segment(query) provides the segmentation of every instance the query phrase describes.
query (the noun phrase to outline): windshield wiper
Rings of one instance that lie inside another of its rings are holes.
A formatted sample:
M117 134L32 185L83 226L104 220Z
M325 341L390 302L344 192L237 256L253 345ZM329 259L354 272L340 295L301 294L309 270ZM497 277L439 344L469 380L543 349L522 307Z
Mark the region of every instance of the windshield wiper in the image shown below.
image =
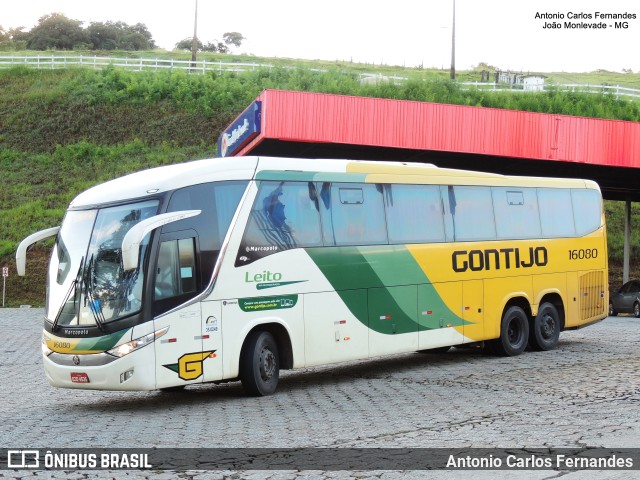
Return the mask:
M74 301L74 311L79 319L79 314L78 310L76 306L76 289L79 282L83 268L84 262L84 255L81 259L79 268L75 277L70 286L68 291L63 300L52 325L52 331L54 331L57 327L58 322L67 303L73 291Z
M87 270L84 281L86 288L85 307L86 305L86 299L89 298L89 308L92 313L97 326L99 327L101 331L104 331L104 323L106 321L102 312L102 307L99 300L96 299L93 294L93 288L92 284L94 278L93 275L94 255L93 253L87 266Z

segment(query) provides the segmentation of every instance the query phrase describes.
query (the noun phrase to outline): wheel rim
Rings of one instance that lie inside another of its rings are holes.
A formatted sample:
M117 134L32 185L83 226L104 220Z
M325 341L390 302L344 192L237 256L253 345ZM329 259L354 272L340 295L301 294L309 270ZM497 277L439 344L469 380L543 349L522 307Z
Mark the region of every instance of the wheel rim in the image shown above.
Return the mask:
M636 317L640 316L640 305L636 303L634 306L634 314Z
M517 319L513 319L509 324L507 335L508 340L511 345L518 345L520 342L523 334L522 329Z
M540 323L540 333L544 340L548 340L552 338L555 334L556 326L555 318L549 314L545 314L542 319Z
M268 381L273 377L276 372L277 368L277 360L273 352L267 348L266 348L261 351L260 358L260 374L263 381Z

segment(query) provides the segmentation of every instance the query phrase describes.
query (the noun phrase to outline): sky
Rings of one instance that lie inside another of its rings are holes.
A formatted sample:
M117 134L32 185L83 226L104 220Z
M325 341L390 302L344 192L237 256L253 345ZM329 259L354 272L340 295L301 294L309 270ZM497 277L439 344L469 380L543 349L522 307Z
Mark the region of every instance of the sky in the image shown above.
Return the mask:
M204 42L222 40L222 33L236 31L247 37L240 48L233 48L234 53L246 53L258 56L346 61L414 67L419 66L450 69L452 47L453 0L240 0L224 2L217 0L198 0L198 38ZM615 71L626 69L640 72L640 56L635 51L640 44L640 1L630 0L455 0L455 65L458 70L470 69L482 62L500 69L521 72L588 72L600 69ZM28 31L44 15L56 12L87 23L94 21L122 21L128 24L145 23L158 46L170 50L179 41L193 35L196 0L22 0L16 1L0 0L0 25L6 29L24 26ZM565 28L565 22L607 25L605 29ZM627 14L636 17L629 19L600 19L596 13ZM615 21L627 23L627 28L615 28ZM547 14L562 16L558 19L543 19ZM557 22L562 28L543 28ZM576 13L585 18L571 19Z

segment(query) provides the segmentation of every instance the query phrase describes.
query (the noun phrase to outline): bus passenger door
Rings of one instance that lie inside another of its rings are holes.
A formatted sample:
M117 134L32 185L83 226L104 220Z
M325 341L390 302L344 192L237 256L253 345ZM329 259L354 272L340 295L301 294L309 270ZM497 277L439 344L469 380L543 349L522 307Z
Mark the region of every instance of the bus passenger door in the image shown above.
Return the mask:
M485 339L484 326L484 295L483 280L469 280L463 282L462 309L462 315L465 322L463 328L464 336L471 341L479 341Z
M201 312L200 303L197 302L186 307L170 313L154 320L156 331L168 326L169 331L155 342L156 362L156 388L163 388L193 383L202 383L202 363L204 359L202 355L201 322Z
M156 387L162 388L193 383L201 383L203 379L203 362L206 358L203 354L200 302L196 302L186 306L182 306L197 293L197 238L192 230L165 234L160 237L159 251L153 275L153 317L156 331L169 326L168 332L155 342L156 360Z

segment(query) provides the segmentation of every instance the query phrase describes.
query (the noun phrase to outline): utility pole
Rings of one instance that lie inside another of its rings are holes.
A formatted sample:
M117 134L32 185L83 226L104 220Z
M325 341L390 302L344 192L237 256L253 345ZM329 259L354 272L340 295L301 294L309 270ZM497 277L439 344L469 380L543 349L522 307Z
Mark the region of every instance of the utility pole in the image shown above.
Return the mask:
M455 0L453 0L453 12L452 35L452 40L451 59L451 63L450 76L451 80L455 80L456 76L455 65Z
M192 68L196 67L195 63L196 61L198 41L197 38L197 26L198 4L198 0L195 0L195 10L194 27L194 31L192 39L192 44L191 48L192 52L192 59L191 57L192 64Z

